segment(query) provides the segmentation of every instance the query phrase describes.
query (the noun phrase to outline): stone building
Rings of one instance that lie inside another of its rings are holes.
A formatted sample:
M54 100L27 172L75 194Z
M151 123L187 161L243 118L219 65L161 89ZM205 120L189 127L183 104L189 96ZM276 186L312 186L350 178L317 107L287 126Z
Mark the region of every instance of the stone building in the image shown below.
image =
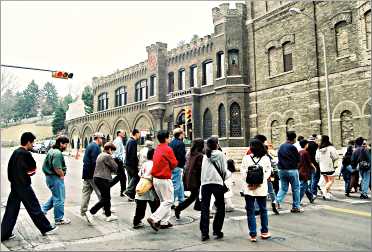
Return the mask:
M69 137L85 145L90 141L93 132L100 131L112 138L118 128L129 132L133 127L138 128L143 136L149 134L153 135L160 129L172 130L176 126L184 127L189 139L199 137L206 138L212 135L218 135L222 146L235 147L246 146L250 137L258 133L264 134L277 146L285 140L285 131L291 130L308 137L311 133L328 134L322 37L325 33L333 141L337 147L343 146L348 140L360 135L369 136L371 108L370 96L371 10L370 1L325 2L258 1L246 1L246 5L238 2L234 10L226 2L212 9L214 33L169 51L166 43L157 42L147 47L148 60L105 77L93 78L94 113L66 121ZM303 14L290 15L289 8L298 8Z

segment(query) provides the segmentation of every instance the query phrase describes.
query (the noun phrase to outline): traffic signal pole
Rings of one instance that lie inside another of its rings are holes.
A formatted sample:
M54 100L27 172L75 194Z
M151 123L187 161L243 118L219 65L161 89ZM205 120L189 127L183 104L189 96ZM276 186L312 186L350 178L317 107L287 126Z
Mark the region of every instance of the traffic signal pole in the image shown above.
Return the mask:
M27 67L11 65L7 65L1 64L0 66L3 67L15 68L20 69L32 70L41 71L52 72L52 77L55 78L70 79L73 77L73 73L69 73L61 71L52 70L48 69L35 68L31 67Z
M44 71L51 72L55 72L54 70L42 69L38 68L26 67L19 66L9 65L5 65L1 64L1 67L8 67L13 68L24 69L31 70Z

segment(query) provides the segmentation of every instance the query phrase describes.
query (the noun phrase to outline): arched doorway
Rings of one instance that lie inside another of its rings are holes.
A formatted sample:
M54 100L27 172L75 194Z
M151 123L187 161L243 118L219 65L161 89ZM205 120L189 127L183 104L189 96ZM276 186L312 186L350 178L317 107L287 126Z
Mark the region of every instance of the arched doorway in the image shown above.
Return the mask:
M204 113L203 118L203 139L206 139L212 136L212 115L211 111L207 108Z

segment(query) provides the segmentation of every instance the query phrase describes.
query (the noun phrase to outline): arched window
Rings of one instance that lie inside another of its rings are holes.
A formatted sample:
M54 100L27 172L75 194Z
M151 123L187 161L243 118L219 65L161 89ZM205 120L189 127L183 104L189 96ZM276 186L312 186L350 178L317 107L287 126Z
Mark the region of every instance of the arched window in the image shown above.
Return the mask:
M223 104L222 103L219 107L218 114L218 133L219 137L226 137L226 115L225 108Z
M93 141L92 136L89 138L89 143L91 143Z
M236 75L240 75L239 60L239 50L235 49L232 49L228 51L228 71L230 76Z
M283 55L283 60L284 72L287 72L292 70L293 69L292 56L292 46L291 42L286 42L282 45Z
M74 139L72 139L71 142L71 149L74 149L75 145L74 147Z
M275 61L275 55L276 51L275 47L272 47L268 49L268 66L269 76L272 76L276 74L277 72Z
M108 109L108 96L106 92L101 94L98 97L98 111L100 111Z
M84 146L85 150L88 144L88 139L86 137L84 140Z
M366 35L366 47L367 49L371 49L371 9L364 14L365 31Z
M145 79L140 81L135 84L135 102L143 101L147 99L148 97L148 91L147 80Z
M225 77L224 76L224 52L221 51L217 53L217 78Z
M127 104L127 92L126 87L123 86L115 90L115 107L125 105Z
M190 87L196 87L198 86L197 77L197 65L193 65L191 66L190 67Z
M289 118L286 123L286 132L291 131L295 131L295 122L293 118Z
M271 126L271 141L274 146L278 146L280 143L280 133L279 122L277 120L273 120L275 121L272 121Z
M175 73L171 72L169 73L168 74L168 93L172 93L174 90L174 74Z
M348 54L349 45L348 36L348 25L345 20L340 22L338 22L335 26L336 44L337 56L339 57L344 56Z
M241 128L241 113L239 104L238 104L234 102L231 106L230 109L230 136L233 137L241 137L242 133Z
M212 114L210 110L208 109L206 109L203 116L203 138L206 139L212 136Z
M352 113L348 110L346 110L341 113L340 123L342 124L340 125L341 131L341 138L342 146L347 146L347 145L349 141L354 139L353 122L353 118Z
M183 68L178 71L178 90L185 90L186 88L185 72L185 69Z

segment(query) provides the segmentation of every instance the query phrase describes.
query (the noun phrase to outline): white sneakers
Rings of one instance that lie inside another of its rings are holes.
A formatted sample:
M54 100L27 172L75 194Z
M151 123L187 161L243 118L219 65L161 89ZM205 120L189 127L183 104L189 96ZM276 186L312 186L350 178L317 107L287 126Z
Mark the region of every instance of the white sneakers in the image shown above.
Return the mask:
M114 215L113 215L106 217L106 222L110 222L113 221L118 220L118 217Z

